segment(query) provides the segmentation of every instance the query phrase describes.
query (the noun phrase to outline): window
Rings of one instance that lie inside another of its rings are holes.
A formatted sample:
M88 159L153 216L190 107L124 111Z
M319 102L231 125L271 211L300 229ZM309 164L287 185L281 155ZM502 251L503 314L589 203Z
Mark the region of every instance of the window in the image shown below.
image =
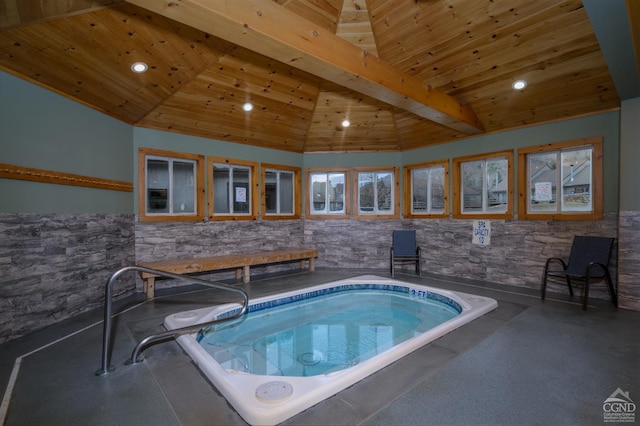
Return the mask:
M397 171L396 167L387 169L373 168L358 168L354 169L355 175L354 182L357 189L356 205L357 207L355 216L360 218L373 217L398 218L399 214L398 184L396 179Z
M507 151L479 156L475 156L453 159L454 175L454 182L453 186L454 196L453 205L455 218L473 217L492 218L511 218L513 214L513 178L512 174L513 152Z
M254 193L257 182L257 168L256 163L238 160L231 160L219 158L208 158L208 164L210 188L209 193L209 217L214 220L230 220L253 219L257 218L257 194Z
M138 203L139 220L144 221L158 221L171 220L194 221L203 219L204 211L204 201L202 196L204 186L203 169L204 157L200 156L140 148L138 152L138 184L139 188Z
M519 150L518 154L519 182L519 217L525 219L602 219L602 138L592 138L540 146Z
M404 167L404 180L405 184L404 189L404 216L411 217L449 216L449 203L448 199L449 183L449 162L447 160L436 162L412 165Z
M263 191L262 198L263 207L262 209L264 219L295 219L300 217L300 168L266 164L262 164L262 187Z
M349 218L349 172L345 169L333 169L307 169L307 176L306 213L307 217L316 218L320 217L329 218Z

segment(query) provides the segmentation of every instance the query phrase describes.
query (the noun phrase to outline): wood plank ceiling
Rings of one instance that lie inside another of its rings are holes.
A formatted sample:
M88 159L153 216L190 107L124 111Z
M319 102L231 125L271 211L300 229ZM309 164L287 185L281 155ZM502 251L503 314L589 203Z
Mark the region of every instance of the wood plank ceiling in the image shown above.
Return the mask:
M491 0L236 0L229 9L240 14L235 23L242 37L255 37L243 46L231 41L231 30L215 36L216 28L202 30L211 21L207 15L191 25L198 15L171 15L167 1L134 0L130 2L101 0L0 0L0 69L78 101L132 125L296 152L366 152L401 151L457 140L479 132L493 132L619 108L620 100L581 0L541 0L522 2ZM257 38L247 23L244 31L236 24L254 19L257 12L273 10L290 25L263 17L276 39ZM288 47L307 26L317 35L328 34L320 43L309 42L309 47ZM437 118L415 110L416 98L429 95L424 108L442 107ZM175 4L215 9L225 1L184 0ZM465 130L450 123L461 117L476 117L479 126ZM141 60L151 67L145 74L133 74L130 65ZM516 92L510 85L519 78L529 81L526 89ZM246 100L256 107L248 114L241 109ZM395 96L398 83L412 92ZM349 72L352 61L363 75ZM340 126L345 117L353 124L348 128ZM281 60L292 53L300 60ZM345 52L359 53L353 58Z

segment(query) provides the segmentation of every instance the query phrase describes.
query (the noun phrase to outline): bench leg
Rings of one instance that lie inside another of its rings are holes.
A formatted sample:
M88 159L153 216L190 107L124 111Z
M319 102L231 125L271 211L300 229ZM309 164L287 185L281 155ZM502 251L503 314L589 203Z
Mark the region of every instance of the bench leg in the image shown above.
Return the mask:
M242 268L236 268L235 273L235 277L236 281L240 280L242 277Z
M143 290L146 294L146 298L151 300L154 296L155 284L155 277L148 277L150 278L143 279Z
M245 284L250 282L250 267L249 265L245 265L243 268L243 281Z
M309 258L309 272L313 272L315 269L315 258L311 257L313 258Z

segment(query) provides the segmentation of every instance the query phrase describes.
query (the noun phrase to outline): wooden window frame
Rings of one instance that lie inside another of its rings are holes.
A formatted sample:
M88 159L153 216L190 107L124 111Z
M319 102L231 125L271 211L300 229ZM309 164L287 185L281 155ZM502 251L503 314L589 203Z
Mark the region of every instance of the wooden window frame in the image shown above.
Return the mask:
M181 153L169 151L146 148L138 148L138 215L139 221L144 222L179 221L200 221L204 220L204 156L200 155ZM165 157L174 160L188 160L196 162L196 169L195 196L196 208L194 214L148 214L146 210L147 202L146 161L148 156L152 156Z
M514 208L514 183L513 170L514 154L513 150L506 150L497 152L454 158L453 161L453 217L457 219L512 219ZM482 160L488 160L505 156L507 160L507 183L508 187L506 196L507 198L507 210L503 213L478 212L470 213L462 213L462 203L460 198L462 193L462 189L461 166L463 163Z
M518 218L528 220L601 220L603 216L603 137L594 137L535 146L518 150ZM587 212L572 211L562 212L555 211L547 213L541 212L529 213L527 203L530 192L528 175L528 155L566 150L572 148L587 147L592 146L592 163L591 168L593 189L591 194L592 210Z
M361 167L353 168L353 189L354 218L359 219L398 219L400 215L399 178L398 167L395 166L391 167ZM393 210L391 214L385 214L373 213L369 214L365 213L360 213L359 202L359 173L370 173L388 172L392 172L394 179L392 191L393 191L393 203L392 201Z
M233 159L218 157L207 157L207 170L209 184L208 197L208 212L209 220L215 221L236 220L257 220L259 213L259 201L260 193L258 175L259 164L255 162ZM249 175L250 179L249 185L251 189L249 202L251 210L250 214L226 213L214 213L214 177L213 168L214 164L225 164L231 166L249 167L250 171Z
M350 218L351 192L351 179L350 170L347 168L340 168L330 167L328 168L307 168L305 171L305 182L306 186L305 195L305 217L309 219L346 219ZM311 188L311 174L330 174L333 173L344 173L344 213L330 213L316 214L311 212L311 204L313 200L312 196L313 192Z
M297 167L263 163L261 166L261 178L262 192L261 196L262 206L261 205L262 218L266 220L278 220L283 219L292 220L301 218L301 168ZM269 170L273 170L279 172L289 172L293 173L293 213L267 213L266 208L266 172Z
M449 159L437 161L408 165L403 167L404 183L404 195L403 199L404 205L404 217L409 218L441 218L448 217L450 212L449 203ZM418 169L435 168L438 167L444 167L444 208L443 212L413 213L412 184L413 186L412 172Z

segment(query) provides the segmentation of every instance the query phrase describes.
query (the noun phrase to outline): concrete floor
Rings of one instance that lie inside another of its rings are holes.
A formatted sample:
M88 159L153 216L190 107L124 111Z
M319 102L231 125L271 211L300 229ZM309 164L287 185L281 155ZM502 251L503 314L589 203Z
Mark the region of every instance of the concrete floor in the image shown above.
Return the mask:
M640 313L615 309L609 301L595 302L586 312L581 310L579 298L550 294L546 302L540 302L537 292L452 278L396 274L396 279L487 296L498 300L498 309L427 345L330 398L284 422L288 425L465 425L469 424L542 425L603 425L603 402L619 388L640 406ZM88 313L0 346L0 385L5 391L0 414L0 425L239 425L246 424L173 341L157 344L144 350L145 361L132 366L123 365L137 342L148 334L161 330L164 317L171 313L221 302L221 291L203 290L177 293L173 290L158 290L156 299L146 302L141 294L116 303L115 337L112 363L117 369L105 378L94 375L101 365L102 310ZM387 271L321 270L311 273L297 273L284 276L255 278L243 287L254 297L364 274L388 275Z

